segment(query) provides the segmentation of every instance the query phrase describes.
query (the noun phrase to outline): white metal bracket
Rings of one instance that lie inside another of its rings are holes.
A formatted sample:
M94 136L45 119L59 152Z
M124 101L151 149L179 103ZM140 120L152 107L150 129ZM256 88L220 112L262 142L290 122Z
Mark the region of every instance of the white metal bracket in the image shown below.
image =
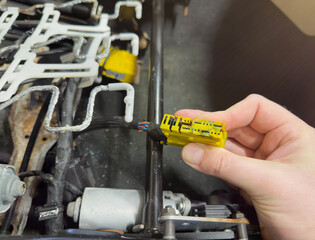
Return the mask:
M82 79L79 88L91 86L97 80L98 74L99 64L97 60L100 56L104 56L108 51L112 40L131 40L132 52L134 55L138 55L139 47L139 40L137 35L132 33L126 33L110 36L110 29L108 26L108 21L111 16L112 19L114 15L102 14L97 26L74 25L66 24L59 22L60 12L54 9L55 5L46 3L44 6L43 13L39 23L33 33L19 46L13 60L0 79L0 102L3 102L11 98L16 92L21 84L25 81L30 79L47 78L70 78L77 77ZM76 36L79 38L90 39L90 44L86 54L76 63L53 63L55 64L45 63L41 64L36 62L36 53L33 51L35 47L48 42L53 39L63 38L63 36L70 37ZM5 24L0 27L0 36L4 37L6 33L10 28L18 15L18 8L9 8L6 12L2 14L0 19ZM139 1L120 1L116 3L115 12L116 16L119 12L120 7L124 5L128 6L135 7L137 17L141 17L142 5ZM105 54L100 54L100 50L105 48ZM5 90L2 90L5 85L9 87Z
M0 80L0 90L2 89L5 84L10 84L9 88L5 91L0 92L0 102L10 99L13 94L15 94L20 84L27 79L40 78L62 78L77 77L84 78L85 82L81 82L80 87L84 87L92 85L98 74L98 63L95 58L101 44L105 45L110 35L110 29L107 24L108 22L108 14L102 14L98 26L86 26L63 24L58 22L60 12L54 9L54 4L45 4L42 17L38 25L32 34L20 47L14 57L14 59ZM48 41L50 38L59 35L82 36L86 38L91 38L92 41L85 58L82 62L78 63L58 64L40 64L35 62L36 53L32 52L32 47L36 44Z
M116 2L115 7L114 13L110 15L109 14L109 19L115 19L119 17L119 13L120 9L121 6L134 7L135 9L136 17L137 19L141 19L142 15L142 5L139 1L135 1L136 0L132 1L120 1Z
M58 101L59 93L58 87L51 85L36 86L28 88L28 89L16 95L12 98L4 103L0 104L0 111L9 106L15 102L18 101L28 94L32 92L41 92L48 91L52 92L52 96L50 102L44 122L44 126L47 131L54 132L79 132L87 128L91 124L94 108L95 102L95 98L98 93L102 91L126 91L126 97L124 98L124 102L126 106L125 110L125 114L124 118L126 122L132 122L133 118L134 104L134 90L133 86L127 83L112 83L114 84L103 85L97 86L91 91L89 99L85 118L82 124L74 126L64 126L54 127L50 126L51 121L53 114L54 109Z
M18 16L19 14L19 9L15 7L10 7L12 8L8 8L5 12L3 12L0 18L0 43L5 35L9 30Z

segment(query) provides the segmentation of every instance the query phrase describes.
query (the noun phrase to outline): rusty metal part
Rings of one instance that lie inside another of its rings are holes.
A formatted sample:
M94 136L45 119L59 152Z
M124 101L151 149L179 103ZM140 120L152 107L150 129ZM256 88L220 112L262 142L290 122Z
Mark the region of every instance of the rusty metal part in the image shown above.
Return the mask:
M19 170L28 141L35 121L42 104L42 93L37 93L35 94L26 96L23 101L19 101L12 106L9 118L10 127L11 127L12 138L14 145L14 149L9 164L14 166L18 170ZM27 187L26 194L18 200L13 219L11 223L13 227L12 235L21 235L23 232L26 225L32 201L37 185L37 177L30 177L24 180ZM49 132L42 127L38 135L28 166L27 171L36 170L41 170L44 162L45 157L49 149L54 145L58 138L58 134ZM4 215L0 215L0 222L2 223ZM31 106L31 102L35 102L34 107Z
M33 11L39 8L44 8L45 4L36 4L30 7L25 9L22 9L21 8L20 13L31 15L36 15L31 13L33 12Z

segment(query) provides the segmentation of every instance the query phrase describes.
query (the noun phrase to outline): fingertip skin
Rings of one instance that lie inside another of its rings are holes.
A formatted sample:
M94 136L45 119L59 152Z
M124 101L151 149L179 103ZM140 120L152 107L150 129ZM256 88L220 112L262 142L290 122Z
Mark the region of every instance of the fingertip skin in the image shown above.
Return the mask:
M235 154L225 149L208 145L196 143L190 143L183 148L182 153L182 158L186 164L198 171L205 173L205 174L220 178L246 191L253 191L258 187L262 187L263 182L260 180L265 176L269 176L272 174L270 162L256 159Z
M182 151L182 157L185 162L190 165L193 165L198 166L203 158L203 157L205 153L205 149L199 144L192 143L185 146L184 147Z
M177 116L188 117L192 119L193 119L199 116L200 115L205 113L206 112L199 110L187 109L183 109L178 111L173 115Z

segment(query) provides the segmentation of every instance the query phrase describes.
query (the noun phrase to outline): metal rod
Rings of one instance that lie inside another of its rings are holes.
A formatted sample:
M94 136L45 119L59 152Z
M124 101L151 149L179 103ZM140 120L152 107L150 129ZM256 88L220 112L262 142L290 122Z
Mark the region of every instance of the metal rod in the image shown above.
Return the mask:
M150 68L149 91L148 114L148 121L152 122L159 125L163 116L163 37L164 15L164 0L152 0L152 39L150 59L151 68ZM147 232L156 233L161 232L161 226L158 221L158 218L161 213L163 204L162 203L162 160L163 146L159 143L155 141L148 136L147 139L147 155L146 188L146 197L147 197L145 217L145 228Z

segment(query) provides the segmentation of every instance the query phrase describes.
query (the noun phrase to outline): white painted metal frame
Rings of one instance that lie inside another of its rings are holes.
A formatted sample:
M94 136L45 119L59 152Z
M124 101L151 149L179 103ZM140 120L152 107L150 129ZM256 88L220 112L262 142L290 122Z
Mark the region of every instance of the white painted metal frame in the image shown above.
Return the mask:
M43 13L42 17L38 25L30 37L21 45L9 67L0 80L0 89L2 89L5 84L9 83L10 85L8 89L0 92L0 102L8 100L15 94L20 84L27 79L40 78L63 78L76 77L85 78L87 82L82 82L80 87L84 87L92 85L98 74L98 62L94 59L102 42L104 44L110 36L110 29L107 24L108 22L108 14L102 14L98 26L83 26L63 24L58 22L60 12L54 9L54 4L46 4ZM58 64L39 64L35 62L36 54L30 49L37 43L41 43L46 41L50 38L58 35L72 35L82 36L86 38L91 38L92 42L89 48L84 61L80 63Z
M48 91L52 92L52 96L50 102L44 122L44 126L47 131L54 132L68 132L66 131L74 132L78 132L83 130L87 128L91 123L94 109L95 102L95 98L98 93L104 91L126 91L126 95L124 99L125 107L126 105L124 118L126 122L132 122L133 118L135 93L133 86L127 83L114 83L106 85L101 85L94 88L91 92L89 99L85 118L82 124L73 126L62 126L56 127L50 126L51 121L55 107L58 101L59 95L60 93L58 87L51 85L47 85L30 87L24 91L16 95L4 103L0 104L0 111L16 102L20 100L25 96L33 92L41 92Z
M110 36L110 29L108 26L108 20L118 16L119 9L123 5L131 7L135 7L136 17L140 19L142 12L142 6L140 2L128 1L120 1L116 3L115 14L111 15L105 14L101 14L99 24L95 26L77 25L64 24L59 22L60 12L54 9L54 4L45 4L42 17L34 32L26 39L24 43L19 46L14 58L0 80L0 102L7 101L17 92L18 88L25 80L43 78L66 78L77 77L82 79L79 88L91 86L97 80L99 64L97 60L101 56L106 56L109 49L109 45L112 40L131 40L132 46L132 53L138 56L139 46L139 40L137 35L130 33L126 33ZM36 54L31 49L37 44L44 43L55 36L74 36L83 37L86 39L91 39L91 43L87 52L83 60L77 63L53 64L46 63L42 64L36 62ZM19 8L7 8L9 9L0 16L0 42L12 25L19 14ZM105 54L100 54L99 50L105 47ZM5 85L8 86L7 90L2 90Z
M3 12L0 18L0 43L5 35L9 30L18 16L19 14L19 9L15 7L10 7L12 8L8 8L5 12Z

